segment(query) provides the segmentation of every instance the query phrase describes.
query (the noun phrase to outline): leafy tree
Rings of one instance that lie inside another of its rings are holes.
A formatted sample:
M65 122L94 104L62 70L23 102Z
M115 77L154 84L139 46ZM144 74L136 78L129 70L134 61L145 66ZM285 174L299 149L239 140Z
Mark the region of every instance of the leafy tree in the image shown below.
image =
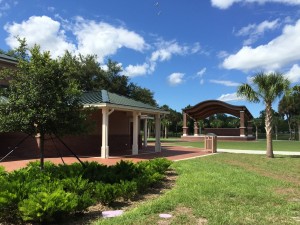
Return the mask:
M300 142L300 115L297 115L293 117L293 122L297 125L298 129L298 139Z
M139 101L153 106L157 106L157 103L155 99L154 98L154 93L149 90L150 89L144 88L143 88L133 83L128 84L129 94L128 98L129 97L137 101Z
M215 119L210 122L210 123L213 128L221 128L223 126L224 122L220 119Z
M266 153L267 157L273 158L274 156L273 152L272 137L272 103L286 91L289 89L290 82L280 73L271 73L267 74L262 72L254 75L253 81L253 86L245 83L239 86L237 91L237 95L244 97L249 101L259 103L257 102L263 101L265 105L266 115L265 122L265 126L267 142L267 149Z
M80 101L81 92L78 87L78 85L74 79L70 79L63 64L56 60L51 59L49 51L41 53L40 47L36 45L32 48L28 49L24 41L22 41L19 48L15 51L18 56L17 70L6 70L2 71L2 75L11 78L8 94L8 103L0 105L0 128L2 132L22 132L34 135L40 135L41 169L43 169L44 163L44 145L45 135L52 134L59 136L67 134L81 133L84 129L83 123L85 118ZM30 56L27 53L29 50Z
M280 101L278 105L278 109L279 113L287 118L288 126L289 126L290 138L291 140L292 133L293 117L299 115L300 115L300 100L299 102L300 96L300 87L299 85L292 87L292 91L284 95Z
M80 54L78 55L80 56L75 56L70 53L67 51L59 60L62 68L65 70L65 74L71 78L77 80L79 87L82 91L89 91L98 90L100 87L99 80L101 80L104 75L104 71L101 69L100 65L97 61L95 55L90 55L84 56Z

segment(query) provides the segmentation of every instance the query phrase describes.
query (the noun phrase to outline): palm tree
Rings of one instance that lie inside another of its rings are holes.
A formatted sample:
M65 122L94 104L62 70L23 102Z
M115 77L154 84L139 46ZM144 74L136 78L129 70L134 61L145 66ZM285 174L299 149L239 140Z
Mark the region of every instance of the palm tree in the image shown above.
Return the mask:
M270 158L274 158L272 140L272 104L276 98L279 98L283 93L289 89L290 82L281 73L273 72L268 74L261 72L256 74L253 78L253 87L249 84L245 83L239 86L237 91L237 95L241 97L245 97L248 101L257 103L263 101L265 105L266 116L265 119L265 125L267 144L267 148L266 155Z
M258 127L262 124L262 120L258 118L254 118L252 121L252 122L256 129L256 140L258 140Z

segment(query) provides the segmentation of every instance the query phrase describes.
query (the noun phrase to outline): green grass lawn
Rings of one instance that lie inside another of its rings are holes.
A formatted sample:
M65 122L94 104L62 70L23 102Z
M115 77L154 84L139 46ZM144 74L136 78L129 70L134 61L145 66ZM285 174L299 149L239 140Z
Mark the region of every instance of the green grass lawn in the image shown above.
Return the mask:
M266 140L259 140L257 141L240 142L236 141L218 141L217 144L217 148L223 149L227 149L248 150L266 150ZM280 141L273 140L273 147L274 151L299 151L300 153L300 142L298 141L284 141L280 140ZM169 139L162 139L162 142L170 142L173 144L171 145L190 146L195 147L204 148L204 142L181 142L180 139L171 139L168 141Z
M196 159L176 162L172 166L178 174L175 186L158 197L153 200L149 200L126 212L120 217L100 220L95 224L210 224L260 224L264 225L273 224L300 224L295 220L300 219L300 167L299 158L287 157L282 157L273 159L269 159L264 156L239 154L219 154L215 155ZM172 218L166 219L159 218L159 213L168 213L172 215Z

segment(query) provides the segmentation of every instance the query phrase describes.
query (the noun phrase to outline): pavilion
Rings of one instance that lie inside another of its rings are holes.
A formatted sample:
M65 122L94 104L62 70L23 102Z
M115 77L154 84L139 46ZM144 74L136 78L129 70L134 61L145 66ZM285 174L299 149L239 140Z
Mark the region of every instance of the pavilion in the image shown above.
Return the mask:
M200 135L199 134L199 130L197 121L204 119L212 115L220 113L224 113L232 115L236 117L240 118L240 124L239 128L212 128L208 129L210 133L214 133L218 135L218 139L229 140L252 140L254 139L252 131L252 121L253 117L249 110L248 110L246 106L237 106L226 103L222 101L216 100L208 100L199 103L193 107L187 108L183 110L183 131L182 140L199 140ZM187 119L187 115L194 120L194 133L192 136L188 134Z

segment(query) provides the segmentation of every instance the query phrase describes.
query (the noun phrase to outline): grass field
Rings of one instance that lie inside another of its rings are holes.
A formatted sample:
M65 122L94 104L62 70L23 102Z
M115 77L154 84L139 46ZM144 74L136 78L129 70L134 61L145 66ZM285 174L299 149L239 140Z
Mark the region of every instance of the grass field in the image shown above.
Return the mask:
M299 224L300 214L300 167L299 158L287 157L283 157L272 159L257 155L231 154L220 154L191 160L175 162L172 167L178 174L175 186L170 190L168 190L157 198L147 201L128 211L120 217L108 219L99 220L96 224L201 224L212 224L216 225L223 224ZM159 213L168 213L173 216L168 219L163 219L159 217Z
M240 142L236 141L218 141L217 144L217 148L223 149L227 149L248 150L266 150L266 140L259 140L257 141ZM299 151L300 153L300 142L298 141L284 141L280 140L280 141L273 140L273 147L274 151ZM162 139L162 142L170 142L173 144L171 145L190 146L195 147L204 148L204 142L183 142L179 140L181 139Z

